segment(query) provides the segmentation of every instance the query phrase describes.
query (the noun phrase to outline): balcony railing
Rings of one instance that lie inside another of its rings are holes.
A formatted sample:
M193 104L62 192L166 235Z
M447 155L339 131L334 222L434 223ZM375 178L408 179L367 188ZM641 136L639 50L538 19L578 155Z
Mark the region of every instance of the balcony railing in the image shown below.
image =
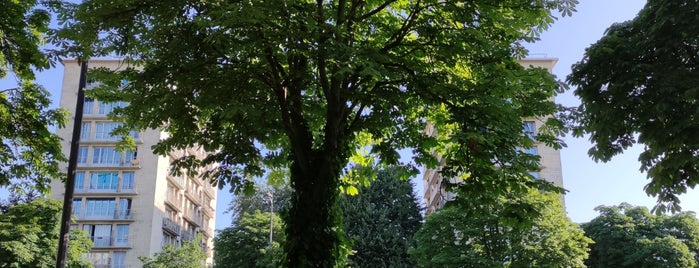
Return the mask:
M190 209L188 209L184 211L184 218L198 227L199 226L201 225L201 215L197 214L194 210Z
M169 218L163 218L163 229L165 229L171 232L172 233L179 235L180 233L180 229L181 229L180 225L176 223L176 222Z
M182 240L185 241L189 241L193 240L195 236L193 232L189 231L183 231L181 234Z
M164 200L176 209L181 211L182 210L181 206L182 202L181 195L177 193L173 192L168 192L166 195L166 200Z
M134 187L126 188L122 187L114 188L106 188L108 189L100 188L101 189L89 187L85 189L86 188L78 187L80 188L75 188L75 192L78 193L123 193L128 194L133 193L137 193L137 192Z
M124 210L118 209L109 213L101 214L95 214L87 215L87 212L82 211L78 214L73 214L80 220L133 220L133 215L132 210L128 209Z
M90 238L94 244L93 248L128 248L132 247L131 243L132 239L129 237L119 238L112 236L90 236Z
M141 159L136 158L134 159L121 159L117 161L101 163L94 163L91 161L89 161L81 163L76 163L80 167L120 167L139 168L141 167L140 160Z

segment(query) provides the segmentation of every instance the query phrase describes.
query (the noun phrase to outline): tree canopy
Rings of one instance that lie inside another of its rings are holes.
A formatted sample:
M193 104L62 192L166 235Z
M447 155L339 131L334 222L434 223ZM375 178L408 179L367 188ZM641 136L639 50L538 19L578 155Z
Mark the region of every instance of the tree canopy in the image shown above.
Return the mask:
M520 67L516 59L527 56L521 42L532 41L554 21L553 12L570 13L577 0L438 1L432 0L401 1L210 1L148 2L89 0L66 6L69 15L58 33L67 51L80 58L119 56L125 61L122 69L91 72L103 84L89 94L105 101L122 100L131 104L113 114L126 122L123 129L161 128L170 134L152 149L162 155L174 149L201 146L212 154L202 160L184 156L173 164L194 173L198 167L216 163L219 167L204 172L220 184L230 183L234 190L251 186L249 178L262 175L266 168L289 168L293 194L289 210L284 216L287 230L286 261L289 267L333 267L348 251L338 227L341 223L337 198L341 190L352 192L355 185L372 176L357 176L356 168L374 163L407 165L409 170L420 164L436 167L435 149L447 160L443 173L448 176L468 172L482 185L481 194L508 189L524 190L531 181L499 176L499 170L523 174L538 167L534 158L517 153L517 149L531 146L532 142L522 131L521 118L543 117L556 111L551 99L558 85L545 69ZM537 139L555 146L559 124L551 119ZM414 162L399 163L398 149L411 148ZM428 121L434 123L440 134L437 138L423 133ZM362 148L368 148L365 155L354 154Z
M694 213L688 212L682 212L670 216L662 215L653 215L644 207L636 207L623 203L617 206L600 206L595 209L601 214L588 223L582 225L586 235L594 240L589 259L584 263L589 267L696 267L699 260L699 221Z
M420 229L422 218L420 211L420 206L413 192L413 185L408 181L399 179L398 171L389 168L378 172L377 179L368 187L359 189L359 194L352 196L343 194L340 198L344 231L351 243L353 252L349 257L348 267L415 267L415 263L408 255L408 249L415 245L413 236Z
M0 212L0 267L30 267L45 268L54 267L56 260L56 256L59 234L62 203L56 200L40 198L30 202L16 204L8 207L6 211ZM70 236L68 247L66 266L74 268L92 267L91 263L83 258L85 254L89 253L93 245L87 233L81 230L72 230Z
M417 263L417 267L583 267L583 261L587 258L589 250L588 246L592 241L573 223L566 216L559 193L543 193L533 189L528 194L513 196L501 196L498 201L485 203L476 201L469 204L447 203L445 207L427 216L424 225L415 236L417 246L411 249L410 253ZM534 218L523 221L518 209L528 206L539 215Z
M65 159L61 152L60 139L48 129L50 125L63 126L67 114L62 109L48 109L50 103L49 92L41 86L34 83L34 71L47 69L51 63L51 57L39 48L44 43L49 31L48 25L51 17L49 11L58 7L59 1L49 1L20 0L16 1L3 1L0 5L3 15L3 21L0 25L0 79L14 78L16 86L9 88L0 88L0 150L0 186L11 186L11 189L35 189L42 193L48 193L50 178L59 178L61 173L57 164Z
M161 252L155 253L153 257L145 256L139 256L138 258L143 264L143 268L179 268L184 267L201 268L205 267L205 261L207 256L204 250L198 242L201 241L201 237L197 237L196 239L185 242L184 241L180 247L175 247L171 245L166 245Z
M219 232L214 239L214 244L215 252L214 259L215 267L219 268L228 267L279 267L283 261L283 254L281 247L286 239L283 230L283 223L279 216L275 214L271 216L269 212L262 212L258 210L253 212L244 212L234 226L228 227ZM272 217L273 223L273 243L270 245L269 239L270 231L270 216Z
M699 131L699 105L696 101L699 95L699 19L696 15L699 10L699 2L694 0L667 1L650 0L633 20L612 25L601 39L587 49L584 58L573 66L573 70L567 80L576 87L575 94L581 98L579 126L575 134L580 135L589 133L593 146L589 152L593 159L607 161L636 143L645 148L639 157L642 171L646 172L651 180L645 188L646 192L658 198L657 210L680 211L678 195L699 184L699 142L694 138Z

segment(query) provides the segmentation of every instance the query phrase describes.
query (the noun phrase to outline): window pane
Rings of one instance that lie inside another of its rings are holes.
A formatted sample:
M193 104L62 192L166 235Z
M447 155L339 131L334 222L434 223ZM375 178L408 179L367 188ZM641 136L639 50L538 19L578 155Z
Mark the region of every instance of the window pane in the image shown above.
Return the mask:
M88 198L86 204L86 209L85 218L104 218L113 219L116 208L116 204L115 199L94 199Z
M120 123L110 122L97 122L96 125L95 139L98 140L117 140L121 139L117 136L110 135L110 134L113 130L121 125Z
M533 121L524 121L523 123L524 133L532 139L534 139L536 135L536 131L535 122Z
M93 114L93 112L94 100L90 98L85 98L84 103L83 110L83 114Z
M116 191L118 183L118 172L92 172L90 180L90 190L97 191L101 190L104 191Z
M116 245L124 245L128 244L129 230L129 225L119 224L117 226L116 241L115 239Z
M91 123L89 122L83 122L81 128L81 133L80 140L88 140L90 139L90 135Z
M74 198L72 202L72 214L76 216L77 218L81 218L82 204L82 199L80 198Z
M134 186L134 172L123 172L122 175L122 190L127 191L132 191Z
M538 151L537 147L530 147L532 148L528 148L524 150L525 153L531 155L538 155Z
M103 115L107 115L112 112L114 108L120 107L124 107L125 106L125 102L120 101L118 102L111 102L107 103L101 102L99 104L99 109L98 114Z
M125 264L125 257L126 253L124 252L114 252L114 259L113 268L122 268L126 267Z
M79 147L77 163L82 164L83 164L87 163L88 149L88 147L86 146L82 146L80 147Z
M75 179L74 190L77 192L81 192L84 190L85 172L76 172L75 175Z

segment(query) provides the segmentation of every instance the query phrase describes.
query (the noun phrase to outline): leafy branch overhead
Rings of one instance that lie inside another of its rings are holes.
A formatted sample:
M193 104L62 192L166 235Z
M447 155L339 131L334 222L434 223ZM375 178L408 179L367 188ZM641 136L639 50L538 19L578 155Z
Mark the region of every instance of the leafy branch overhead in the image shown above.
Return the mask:
M68 5L64 23L56 41L67 46L68 55L84 58L107 56L123 57L124 69L92 71L92 76L105 83L89 94L106 101L123 100L131 104L114 115L126 121L125 129L161 128L170 134L152 149L159 154L196 145L214 153L199 161L180 160L174 164L190 169L216 163L219 167L205 174L220 184L230 184L237 190L252 186L246 178L263 175L265 167L288 168L294 191L285 221L288 241L285 251L289 267L331 267L346 254L338 228L340 211L336 203L340 186L362 183L348 175L346 183L341 180L349 161L365 134L374 141L367 149L373 161L359 156L352 159L362 163L387 165L400 164L413 168L418 165L437 166L432 149L441 147L447 160L444 172L452 175L469 171L473 180L481 184L484 193L534 186L526 172L537 167L535 159L516 152L532 141L522 131L521 118L551 116L557 107L550 101L558 85L545 69L521 67L516 60L527 55L522 43L533 40L552 23L557 9L566 15L574 10L575 0L438 1L432 0L400 1L213 1L145 2L90 0ZM439 139L423 133L428 121L438 122ZM499 177L498 167L522 175L491 183ZM400 149L410 150L414 158L408 163L399 163ZM537 139L558 145L551 132L542 132ZM118 87L122 78L130 82L124 87Z
M678 195L686 192L687 188L694 188L699 182L699 142L695 137L699 130L699 105L696 101L699 97L699 19L696 15L699 10L699 1L665 1L651 0L633 20L612 25L606 32L604 37L587 49L584 58L573 66L573 72L568 78L569 83L576 87L575 94L581 98L579 125L575 135L589 134L593 145L588 153L596 160L607 161L635 144L643 145L644 150L639 157L641 171L646 172L651 180L645 188L646 193L658 197L657 212L680 210Z

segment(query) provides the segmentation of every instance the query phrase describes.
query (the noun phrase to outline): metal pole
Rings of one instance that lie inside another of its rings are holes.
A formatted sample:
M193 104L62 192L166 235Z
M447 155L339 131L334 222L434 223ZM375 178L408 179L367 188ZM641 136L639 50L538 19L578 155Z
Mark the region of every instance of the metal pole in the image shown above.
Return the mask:
M87 79L86 75L89 62L77 60L81 66L76 107L74 117L74 122L70 153L69 157L67 177L65 185L65 191L61 222L61 226L59 238L59 243L57 253L56 268L66 268L67 251L69 236L69 228L71 223L72 205L72 200L74 195L75 173L77 165L77 160L79 148L79 141L81 134L81 129L83 113L84 99L84 89L87 83Z
M271 191L267 193L267 194L270 200L270 227L269 238L269 242L270 248L273 244L273 229L274 209L274 205L273 194Z

